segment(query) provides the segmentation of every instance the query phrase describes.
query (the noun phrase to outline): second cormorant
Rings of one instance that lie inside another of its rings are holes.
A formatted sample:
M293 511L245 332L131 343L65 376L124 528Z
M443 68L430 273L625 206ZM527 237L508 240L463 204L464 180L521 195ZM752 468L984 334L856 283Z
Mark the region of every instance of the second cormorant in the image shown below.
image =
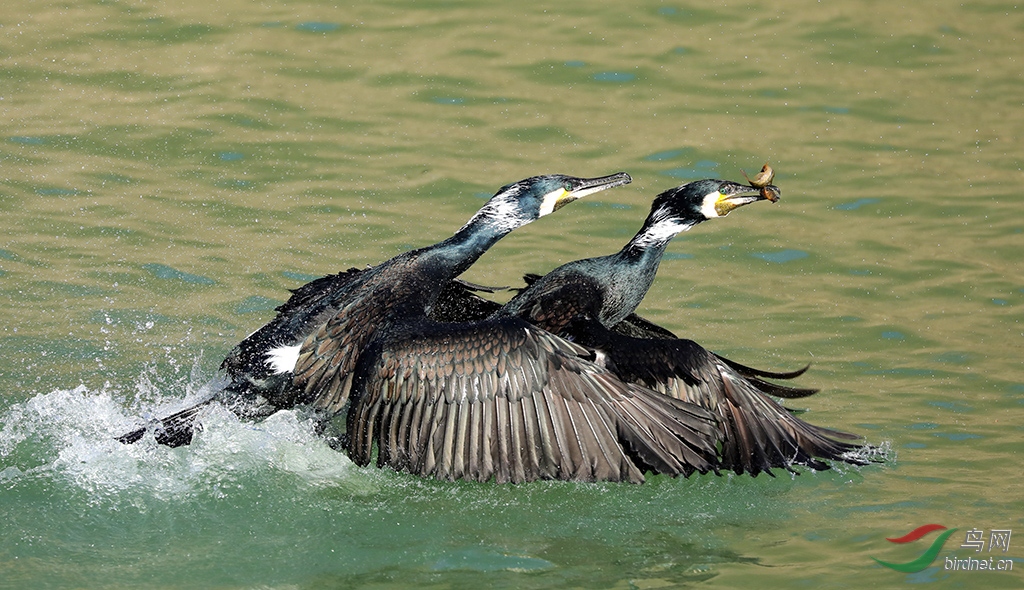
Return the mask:
M718 356L690 340L676 338L674 334L633 314L651 286L668 243L677 235L706 220L724 216L735 208L761 200L777 200L781 193L776 186L754 187L727 181L707 179L690 183L663 192L654 199L649 216L637 234L616 254L570 262L539 278L531 278L532 284L495 313L495 317L517 317L597 351L619 378L704 407L716 415L722 439L721 467L740 473L771 473L771 469L803 465L819 470L830 467L819 458L837 460L864 465L864 447L849 443L861 437L810 424L798 418L767 394L785 398L805 397L817 391L768 383L764 378L791 379L805 372L778 373L758 370Z

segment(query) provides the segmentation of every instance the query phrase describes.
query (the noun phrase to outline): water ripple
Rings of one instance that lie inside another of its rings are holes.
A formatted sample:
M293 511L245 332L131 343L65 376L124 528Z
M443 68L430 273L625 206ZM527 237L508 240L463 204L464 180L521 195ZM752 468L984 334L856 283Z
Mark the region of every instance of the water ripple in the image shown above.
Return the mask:
M204 285L212 285L217 282L207 277L177 270L170 266L159 263L148 263L142 265L142 268L154 276L161 279L182 281L186 283Z
M775 252L760 252L752 253L752 256L771 262L780 264L802 259L806 258L810 255L802 250L786 249Z

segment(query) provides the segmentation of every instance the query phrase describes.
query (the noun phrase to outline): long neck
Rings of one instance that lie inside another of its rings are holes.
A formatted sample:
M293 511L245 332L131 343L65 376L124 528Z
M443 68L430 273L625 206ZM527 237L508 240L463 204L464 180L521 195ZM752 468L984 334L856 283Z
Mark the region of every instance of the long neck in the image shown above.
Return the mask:
M637 234L623 247L619 254L626 259L633 260L635 264L646 265L652 265L656 268L660 261L669 242L679 234L688 230L699 222L688 220L684 221L677 218L661 219L654 219L649 217Z
M488 249L518 226L518 224L500 223L493 217L482 211L475 216L453 236L435 245L422 249L420 257L433 268L433 272L443 276L437 276L443 284L459 275L466 270L484 254Z
M627 284L628 288L623 295L621 307L615 315L624 317L635 310L643 299L652 284L667 246L674 237L692 227L696 223L683 223L676 220L667 220L653 221L649 219L635 236L614 256L620 276L617 282Z

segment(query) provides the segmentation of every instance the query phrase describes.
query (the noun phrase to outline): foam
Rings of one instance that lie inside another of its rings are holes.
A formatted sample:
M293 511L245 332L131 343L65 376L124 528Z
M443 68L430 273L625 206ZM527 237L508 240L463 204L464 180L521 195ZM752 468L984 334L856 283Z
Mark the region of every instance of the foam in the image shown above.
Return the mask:
M242 421L216 402L199 416L202 427L191 445L173 449L158 444L150 433L134 445L123 445L114 438L138 426L140 417L148 418L180 409L210 393L203 387L185 398L157 398L149 408L130 408L111 387L94 390L83 386L33 395L28 400L0 410L0 486L8 487L37 478L58 480L89 493L92 502L170 500L199 495L222 495L240 480L284 480L295 486L340 488L354 494L372 493L377 486L343 454L332 449L314 431L314 423L297 411L281 411L256 424ZM153 396L150 391L140 397Z

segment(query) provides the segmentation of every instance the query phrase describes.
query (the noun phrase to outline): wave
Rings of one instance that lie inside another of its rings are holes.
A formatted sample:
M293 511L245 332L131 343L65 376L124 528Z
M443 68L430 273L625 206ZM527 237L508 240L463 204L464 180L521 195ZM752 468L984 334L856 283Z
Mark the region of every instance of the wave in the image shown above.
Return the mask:
M0 491L39 479L64 481L87 492L98 501L137 494L168 501L196 495L224 495L247 479L269 479L303 487L338 487L357 494L370 493L376 485L343 454L333 450L314 431L314 422L299 411L281 411L256 424L243 422L221 405L213 404L199 416L202 428L190 446L173 449L157 444L150 433L135 445L120 444L115 437L138 426L141 417L146 419L179 410L208 395L215 381L182 398L159 398L155 401L130 403L107 387L97 390L83 386L36 394L25 401L0 410Z

